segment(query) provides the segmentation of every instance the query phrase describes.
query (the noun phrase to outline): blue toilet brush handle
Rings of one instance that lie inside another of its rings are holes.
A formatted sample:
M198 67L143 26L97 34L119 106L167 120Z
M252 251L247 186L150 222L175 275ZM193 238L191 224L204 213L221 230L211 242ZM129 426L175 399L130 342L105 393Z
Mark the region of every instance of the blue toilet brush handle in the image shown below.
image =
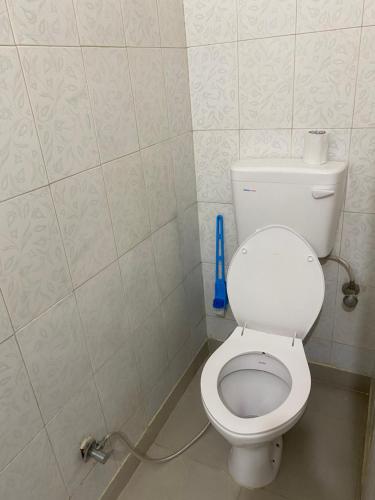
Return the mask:
M213 303L213 307L216 309L225 309L228 303L227 292L226 288L225 275L225 267L224 244L224 237L223 216L218 214L216 221L216 265L215 288L215 295Z

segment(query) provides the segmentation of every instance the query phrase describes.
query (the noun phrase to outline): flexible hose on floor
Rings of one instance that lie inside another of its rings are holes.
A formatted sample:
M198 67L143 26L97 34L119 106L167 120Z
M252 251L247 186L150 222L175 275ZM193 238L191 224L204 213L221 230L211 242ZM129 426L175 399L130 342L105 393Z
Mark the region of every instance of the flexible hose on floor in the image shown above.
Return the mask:
M132 454L142 462L155 463L165 463L170 461L179 456L186 451L193 445L203 436L210 426L210 422L208 422L202 430L190 441L181 448L175 452L169 455L159 458L151 457L136 450L126 434L120 431L116 431L106 435L100 442L100 448L103 448L109 439L117 437L123 441L127 446Z

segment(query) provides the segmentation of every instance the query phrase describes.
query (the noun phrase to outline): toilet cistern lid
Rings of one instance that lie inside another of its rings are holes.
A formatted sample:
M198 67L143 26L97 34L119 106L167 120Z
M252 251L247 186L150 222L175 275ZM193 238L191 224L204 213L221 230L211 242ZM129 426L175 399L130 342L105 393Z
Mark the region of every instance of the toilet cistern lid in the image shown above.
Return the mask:
M239 325L246 325L248 328L281 335L302 338L306 336L318 316L322 306L325 288L322 267L315 252L304 238L289 227L277 225L271 225L258 230L245 240L233 257L228 271L227 280L228 296L232 311Z

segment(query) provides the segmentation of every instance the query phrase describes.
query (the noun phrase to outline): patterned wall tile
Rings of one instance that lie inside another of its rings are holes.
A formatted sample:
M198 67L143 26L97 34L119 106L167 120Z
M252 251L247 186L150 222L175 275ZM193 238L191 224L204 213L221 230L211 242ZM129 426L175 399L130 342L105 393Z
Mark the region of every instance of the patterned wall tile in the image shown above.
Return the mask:
M52 191L72 277L74 286L78 286L116 259L116 251L101 167L63 180L52 185Z
M0 284L14 327L18 329L30 321L68 293L71 287L65 255L49 190L48 188L44 188L0 204Z
M195 173L194 150L193 137L192 133L188 133L172 139L170 143L173 158L175 189L178 212L181 213L187 208L197 201Z
M294 36L247 41L239 43L239 76L240 122L241 128L290 128L292 123L292 117L294 54L295 40Z
M343 161L348 159L350 142L350 129L325 129L328 133L328 159L331 160ZM303 157L305 135L309 129L293 129L292 134L292 157Z
M237 43L213 45L193 48L188 49L192 116L194 130L207 129L229 129L238 128L238 79L237 56Z
M117 46L123 46L125 42L123 29L121 7L120 0L97 0L93 2L89 0L74 0L76 14L80 41L82 45Z
M77 303L82 321L89 353L94 371L100 368L127 340L130 334L129 320L128 315L128 305L125 299L119 266L117 261L105 269L76 290Z
M238 27L240 40L290 34L295 33L296 4L296 0L239 0L238 7Z
M360 26L362 21L363 0L345 0L344 2L340 0L316 0L312 2L308 0L298 0L297 5L297 32L304 32L328 30Z
M10 320L8 312L2 295L0 291L0 342L1 342L6 339L13 334L13 329Z
M128 46L143 47L155 47L160 46L160 37L158 17L157 4L156 0L121 0L123 9L124 23L126 42Z
M142 150L141 154L145 178L148 195L148 199L151 229L154 230L172 220L177 215L176 202L174 187L173 160L171 154L169 143L164 143Z
M374 367L374 353L371 351L333 342L331 354L331 363L339 369L351 372L362 374L368 376L372 376Z
M47 182L46 174L36 131L18 57L17 49L9 47L0 47L0 79L1 83L0 104L2 111L0 117L0 201L41 186Z
M352 212L360 212L375 213L375 129L353 129L352 133L350 157L350 161L345 209Z
M363 28L360 54L358 72L357 86L355 106L353 127L375 127L375 56L374 52L375 38L375 27Z
M330 364L331 353L332 343L329 341L322 339L313 337L308 340L304 346L306 356L309 362L317 363Z
M7 0L10 16L17 44L63 45L65 46L76 45L79 43L75 16L72 0L38 0L30 2L29 0Z
M296 54L296 64L294 106L294 126L299 128L312 127L344 128L351 127L354 101L355 84L360 33L360 29L350 29L302 35L297 35Z
M192 130L192 122L190 100L189 78L188 67L187 53L186 49L174 49L163 49L163 61L167 101L168 114L170 131L172 135L178 135Z
M375 5L372 0L365 0L364 3L364 9L363 24L366 25L370 25L375 24Z
M162 47L186 47L185 25L183 0L157 0L158 6L161 42Z
M67 48L30 47L21 49L21 57L36 122L42 146L48 174L50 181L54 181L94 166L99 163L99 159L84 72L81 50L77 48Z
M166 341L168 357L171 361L176 354L177 354L187 340L190 334L189 320L188 318L186 305L187 301L186 291L182 285L180 285L165 299L161 306L163 319L164 330L164 334Z
M279 158L291 157L291 130L287 129L283 130L282 129L274 130L270 129L268 130L240 130L240 157L243 158L249 157L258 158L266 158L268 157Z
M17 336L30 378L45 422L50 421L78 390L85 380L90 372L90 363L84 340L82 328L74 295L70 295L58 303L19 332Z
M238 131L201 131L199 132L194 132L194 140L197 186L197 196L199 201L231 203L232 199L230 171L231 164L239 158L239 135Z
M147 195L139 152L106 164L103 168L106 187L113 225L115 238L119 254L121 255L147 237L150 232L150 226Z
M338 287L337 286L337 280L330 281L325 278L325 294L322 308L318 317L310 332L313 339L323 339L330 342L332 339L333 333L336 302L336 296L339 302L341 301L341 297L337 296Z
M184 0L185 18L187 46L228 42L236 40L237 34L237 23L236 0L222 0L218 2L215 0L206 0L203 2L200 0Z
M3 431L2 445L0 452L0 469L2 470L43 427L43 423L41 417L18 347L13 337L0 344L0 363L1 369L0 381L1 391L0 424Z
M7 45L14 44L14 41L12 32L9 19L7 8L5 0L0 0L0 45L2 44Z
M139 146L133 98L129 72L129 66L126 51L120 48L85 48L84 53L87 75L96 127L101 160L105 162L137 150Z
M128 49L131 71L132 81L134 92L135 104L139 136L140 146L145 147L157 143L167 138L169 134L166 95L162 59L162 53L160 49L151 48L151 49Z

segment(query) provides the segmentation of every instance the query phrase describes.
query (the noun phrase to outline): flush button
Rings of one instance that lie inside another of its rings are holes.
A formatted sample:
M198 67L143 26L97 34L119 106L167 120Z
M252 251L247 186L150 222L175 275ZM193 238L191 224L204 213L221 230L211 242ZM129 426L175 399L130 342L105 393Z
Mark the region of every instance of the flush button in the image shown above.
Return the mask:
M308 256L308 260L307 258L308 262L313 262L313 260L314 260L312 256Z
M242 248L241 252L243 253L241 254L247 254L247 249L246 248Z

